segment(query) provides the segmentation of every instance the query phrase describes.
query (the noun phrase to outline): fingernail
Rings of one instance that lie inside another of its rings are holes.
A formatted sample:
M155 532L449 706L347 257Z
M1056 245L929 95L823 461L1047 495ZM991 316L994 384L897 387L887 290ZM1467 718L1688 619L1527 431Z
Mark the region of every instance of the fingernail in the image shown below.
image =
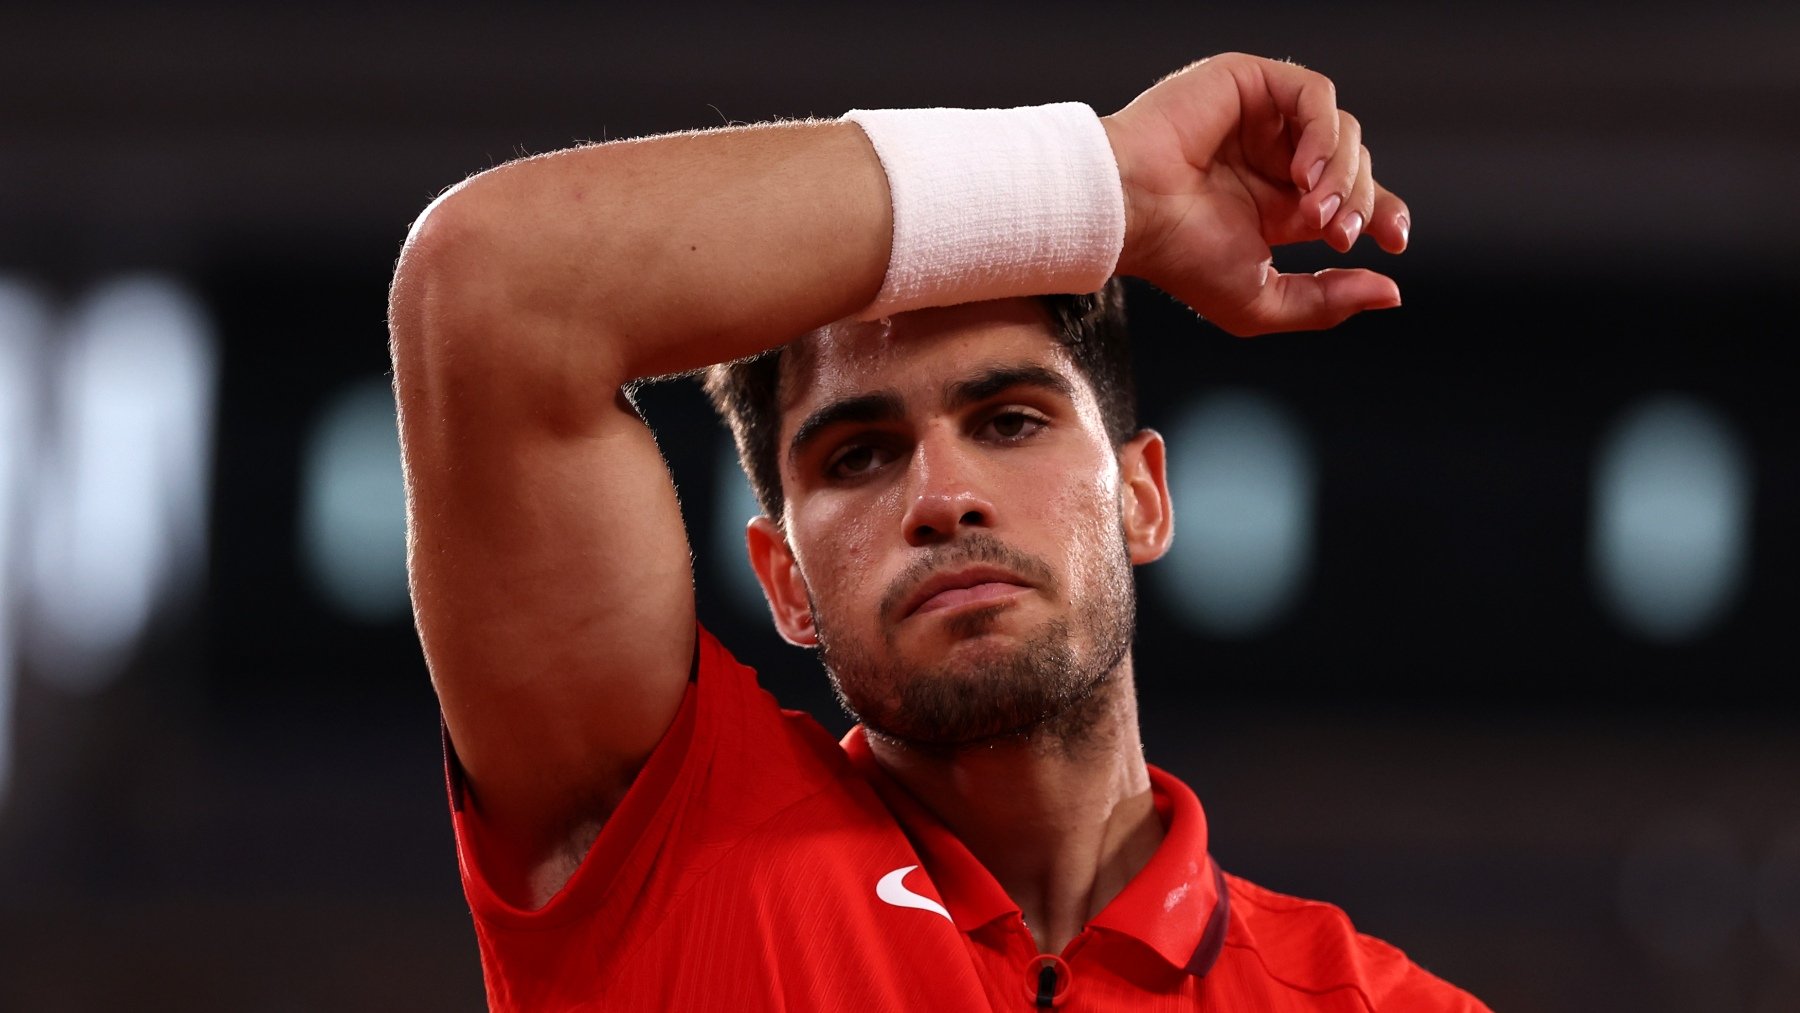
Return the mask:
M1397 217L1397 224L1402 240L1403 245L1409 242L1410 226L1409 216L1401 215Z
M1346 218L1344 225L1347 245L1353 244L1359 236L1364 224L1362 213L1353 211Z
M1336 213L1341 204L1341 197L1334 193L1324 201L1320 208L1320 219L1318 224L1321 229L1325 227Z
M1326 160L1320 159L1313 164L1308 173L1308 184L1307 188L1309 192L1317 186L1318 182L1321 177L1326 165Z

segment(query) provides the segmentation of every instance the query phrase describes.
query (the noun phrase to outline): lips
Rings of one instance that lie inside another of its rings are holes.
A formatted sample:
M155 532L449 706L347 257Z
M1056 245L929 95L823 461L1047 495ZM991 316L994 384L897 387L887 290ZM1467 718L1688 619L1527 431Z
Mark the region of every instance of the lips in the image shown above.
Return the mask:
M1033 587L1027 580L1004 568L983 565L951 569L934 574L922 582L907 595L898 611L899 618L904 619L912 616L970 604L1001 599Z

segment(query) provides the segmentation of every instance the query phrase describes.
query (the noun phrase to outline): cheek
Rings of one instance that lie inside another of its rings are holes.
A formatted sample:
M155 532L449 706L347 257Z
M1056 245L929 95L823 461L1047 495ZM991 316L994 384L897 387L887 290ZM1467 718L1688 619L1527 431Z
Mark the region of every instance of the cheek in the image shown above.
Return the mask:
M1116 524L1118 512L1118 489L1116 468L1107 466L1107 461L1085 457L1058 467L1039 467L1025 476L1025 481L1037 486L1027 502L1041 505L1051 512L1053 518L1060 517L1065 526L1080 527L1096 524L1109 527Z
M885 510L863 503L852 509L847 503L842 505L815 504L794 516L795 527L808 533L795 541L797 559L817 607L832 614L841 614L853 606L857 593L877 594L882 586L879 574L874 572L878 564L876 548L886 516Z
M1061 544L1055 548L1063 552L1070 572L1079 581L1104 566L1107 555L1093 551L1119 538L1119 509L1116 479L1113 469L1072 469L1063 476L1066 480L1052 489L1047 489L1035 501L1046 511L1041 520L1048 530L1061 532ZM1074 479L1075 474L1093 476L1085 481Z

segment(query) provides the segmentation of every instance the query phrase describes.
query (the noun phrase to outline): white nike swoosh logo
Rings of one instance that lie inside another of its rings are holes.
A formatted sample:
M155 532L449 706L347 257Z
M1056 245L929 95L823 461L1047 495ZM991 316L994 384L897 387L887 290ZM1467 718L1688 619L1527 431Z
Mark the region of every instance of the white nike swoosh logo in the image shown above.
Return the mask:
M876 893L879 899L893 906L935 912L948 920L952 920L946 909L936 901L913 892L903 885L903 878L917 868L916 864L895 869L883 876L876 885Z

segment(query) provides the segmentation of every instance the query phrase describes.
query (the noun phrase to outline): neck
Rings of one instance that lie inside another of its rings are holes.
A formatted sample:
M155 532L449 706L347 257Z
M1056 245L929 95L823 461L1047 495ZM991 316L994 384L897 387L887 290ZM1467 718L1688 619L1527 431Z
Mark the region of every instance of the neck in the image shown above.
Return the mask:
M994 876L1018 906L1042 953L1059 953L1146 863L1162 840L1164 829L1156 814L1139 736L1131 661L1128 655L1073 715L1064 715L1026 736L990 741L949 751L919 747L871 734L868 746L879 764L947 825Z

